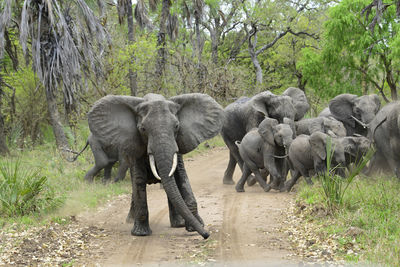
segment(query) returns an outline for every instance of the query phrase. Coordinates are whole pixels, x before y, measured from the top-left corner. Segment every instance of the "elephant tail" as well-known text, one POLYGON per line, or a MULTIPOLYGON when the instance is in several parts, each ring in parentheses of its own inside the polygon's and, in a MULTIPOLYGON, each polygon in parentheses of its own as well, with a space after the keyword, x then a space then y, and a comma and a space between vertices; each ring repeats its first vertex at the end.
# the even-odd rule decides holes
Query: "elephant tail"
POLYGON ((235 144, 239 147, 241 145, 241 141, 235 141, 235 144))
POLYGON ((67 158, 66 159, 67 161, 72 162, 76 161, 79 156, 85 151, 89 144, 89 140, 88 139, 83 149, 79 152, 73 151, 69 149, 62 149, 65 151, 69 152, 73 154, 76 154, 76 156, 71 159, 67 158))

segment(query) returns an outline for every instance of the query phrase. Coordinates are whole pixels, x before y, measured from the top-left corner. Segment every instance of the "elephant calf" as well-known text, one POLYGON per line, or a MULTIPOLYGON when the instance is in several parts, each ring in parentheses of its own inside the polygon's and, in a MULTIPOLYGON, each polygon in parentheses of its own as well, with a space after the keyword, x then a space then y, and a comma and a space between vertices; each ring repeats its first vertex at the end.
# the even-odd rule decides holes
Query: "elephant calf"
POLYGON ((346 136, 346 129, 343 123, 331 117, 316 117, 314 118, 308 118, 300 120, 295 122, 296 130, 296 134, 299 135, 303 134, 307 135, 311 135, 313 133, 317 131, 323 132, 333 137, 342 137, 346 136))
POLYGON ((236 192, 244 192, 244 184, 252 172, 261 186, 267 193, 271 188, 278 189, 283 188, 284 182, 287 172, 285 155, 293 139, 294 125, 290 119, 284 118, 284 123, 279 124, 277 120, 266 117, 260 124, 259 127, 252 130, 246 134, 241 142, 236 142, 240 155, 244 162, 242 175, 236 186, 236 192), (260 173, 260 169, 265 169, 269 172, 272 180, 271 185, 267 184, 260 173))
MULTIPOLYGON (((306 178, 307 183, 312 184, 310 172, 311 171, 318 173, 322 173, 326 171, 326 161, 327 155, 326 148, 328 136, 327 134, 320 132, 315 132, 309 136, 307 135, 298 135, 293 141, 289 149, 289 161, 292 178, 286 182, 284 190, 290 191, 293 186, 301 175, 306 178)), ((336 138, 331 138, 332 142, 332 149, 334 150, 332 160, 331 167, 336 168, 338 175, 344 176, 344 167, 346 164, 346 158, 343 144, 336 138)))

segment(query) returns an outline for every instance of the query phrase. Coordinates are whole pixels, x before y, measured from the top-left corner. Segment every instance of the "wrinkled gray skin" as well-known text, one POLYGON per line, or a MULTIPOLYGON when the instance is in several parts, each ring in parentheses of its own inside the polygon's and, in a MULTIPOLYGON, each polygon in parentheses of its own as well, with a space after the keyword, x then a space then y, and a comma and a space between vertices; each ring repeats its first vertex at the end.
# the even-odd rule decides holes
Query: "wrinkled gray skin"
POLYGON ((368 131, 367 126, 373 119, 380 108, 380 102, 379 97, 375 94, 361 96, 359 97, 355 95, 349 94, 340 94, 332 99, 329 103, 329 110, 324 110, 318 115, 327 117, 332 116, 343 123, 346 129, 347 135, 351 136, 355 134, 359 134, 367 137, 368 131))
MULTIPOLYGON (((99 140, 94 136, 91 133, 88 138, 87 144, 90 145, 94 158, 95 162, 95 166, 88 171, 85 176, 85 181, 92 182, 95 176, 104 168, 104 174, 103 183, 105 183, 111 179, 111 174, 112 166, 118 161, 120 163, 116 177, 114 179, 114 183, 124 179, 127 171, 129 167, 129 163, 125 158, 122 152, 120 152, 116 146, 108 145, 102 143, 102 140, 99 140)), ((77 155, 79 156, 87 146, 77 155)))
POLYGON ((372 143, 367 137, 361 136, 346 136, 348 137, 344 137, 338 138, 339 142, 343 145, 345 153, 346 161, 346 168, 350 168, 353 163, 357 166, 370 149, 372 144, 372 143))
POLYGON ((189 183, 181 155, 189 152, 197 147, 199 143, 218 134, 221 128, 223 119, 223 110, 210 96, 203 94, 185 94, 166 99, 162 95, 148 94, 142 98, 127 96, 106 96, 96 102, 88 114, 88 122, 91 133, 104 144, 109 144, 117 147, 129 161, 133 189, 131 206, 128 219, 135 220, 131 235, 142 236, 151 235, 148 212, 146 193, 146 185, 159 182, 159 177, 167 195, 170 213, 171 227, 181 227, 186 226, 186 230, 195 230, 204 238, 208 238, 209 234, 204 228, 204 224, 198 213, 196 201, 189 183), (153 158, 155 164, 151 164, 153 158))
POLYGON ((369 164, 367 175, 370 175, 379 170, 389 173, 394 173, 400 179, 400 102, 396 101, 388 104, 379 111, 374 119, 370 124, 370 129, 371 131, 369 135, 375 143, 376 151, 369 164))
POLYGON ((254 173, 256 179, 265 192, 268 192, 271 188, 278 189, 283 188, 287 172, 286 163, 285 165, 287 151, 294 137, 293 131, 291 127, 288 123, 289 119, 285 118, 283 123, 279 124, 277 120, 269 118, 265 118, 260 124, 259 127, 252 130, 246 134, 241 142, 236 142, 242 159, 244 160, 243 172, 241 177, 236 186, 236 192, 244 192, 244 185, 251 173, 254 173), (270 173, 273 180, 271 184, 267 184, 260 173, 260 169, 265 169, 270 173), (276 156, 283 157, 278 159, 276 156))
POLYGON ((223 181, 224 184, 234 184, 232 177, 237 163, 243 171, 243 161, 240 156, 239 151, 234 141, 242 140, 246 133, 252 129, 257 127, 265 117, 273 118, 282 123, 284 117, 291 119, 301 119, 308 110, 309 105, 303 91, 297 88, 290 87, 281 95, 275 95, 268 91, 259 93, 251 98, 241 98, 235 102, 227 106, 224 111, 225 115, 225 120, 221 132, 224 141, 230 151, 229 162, 224 174, 223 181))
MULTIPOLYGON (((316 132, 310 135, 312 136, 304 135, 298 135, 293 141, 289 149, 289 160, 292 178, 285 183, 285 190, 290 191, 293 186, 302 175, 305 178, 308 184, 312 184, 310 171, 317 173, 324 173, 326 170, 326 160, 327 156, 326 151, 326 147, 328 135, 321 132, 316 132)), ((332 149, 334 149, 331 165, 332 168, 339 166, 336 170, 337 174, 344 176, 344 169, 346 162, 344 147, 337 138, 331 138, 332 142, 332 149)))
POLYGON ((318 131, 325 133, 333 137, 342 137, 346 136, 346 129, 343 124, 343 123, 337 120, 332 117, 317 117, 315 118, 306 118, 295 122, 296 128, 296 134, 299 135, 301 134, 310 135, 315 132, 318 131))

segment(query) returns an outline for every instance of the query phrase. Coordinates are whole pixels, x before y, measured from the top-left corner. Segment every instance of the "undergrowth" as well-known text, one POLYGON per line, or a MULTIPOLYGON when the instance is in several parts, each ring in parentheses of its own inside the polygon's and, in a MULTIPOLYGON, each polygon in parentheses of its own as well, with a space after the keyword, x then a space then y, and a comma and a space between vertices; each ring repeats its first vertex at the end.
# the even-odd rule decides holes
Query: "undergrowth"
MULTIPOLYGON (((352 226, 359 230, 360 234, 355 237, 355 241, 362 250, 358 257, 352 257, 345 255, 342 256, 351 262, 368 262, 372 264, 381 264, 391 266, 400 266, 400 229, 399 225, 400 217, 400 198, 398 197, 400 190, 400 184, 397 178, 382 176, 373 177, 357 176, 349 186, 343 198, 341 208, 327 216, 317 216, 309 215, 310 220, 321 225, 320 229, 322 233, 328 234, 335 233, 340 236, 344 240, 348 239, 347 232, 352 226)), ((316 179, 315 185, 311 187, 302 182, 299 187, 298 200, 306 203, 312 206, 318 207, 326 205, 325 198, 321 195, 322 189, 321 182, 316 179)), ((343 242, 343 247, 346 243, 347 242, 343 242)))

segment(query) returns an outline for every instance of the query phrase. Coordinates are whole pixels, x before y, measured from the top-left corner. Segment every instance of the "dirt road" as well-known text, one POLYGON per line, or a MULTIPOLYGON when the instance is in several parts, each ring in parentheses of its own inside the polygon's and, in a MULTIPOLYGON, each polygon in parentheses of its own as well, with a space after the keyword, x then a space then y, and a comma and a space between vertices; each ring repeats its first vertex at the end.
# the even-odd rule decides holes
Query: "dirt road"
MULTIPOLYGON (((148 200, 150 216, 150 226, 153 232, 152 236, 142 237, 135 237, 130 235, 131 225, 124 222, 129 208, 130 196, 126 195, 116 198, 94 212, 86 213, 78 216, 78 222, 102 228, 111 233, 100 240, 101 244, 98 251, 92 251, 90 256, 77 262, 100 266, 131 265, 173 265, 190 263, 204 265, 238 265, 247 264, 268 266, 293 263, 293 259, 289 260, 290 248, 286 235, 277 229, 282 222, 281 214, 293 199, 293 194, 273 192, 265 193, 259 186, 245 187, 246 193, 236 193, 234 186, 222 185, 222 178, 228 159, 228 150, 220 148, 192 159, 185 160, 185 164, 199 207, 199 211, 211 235, 208 240, 204 240, 196 233, 190 233, 181 228, 170 228, 167 202, 165 192, 156 185, 148 186, 148 200)), ((239 179, 240 172, 236 171, 234 181, 239 179)))

